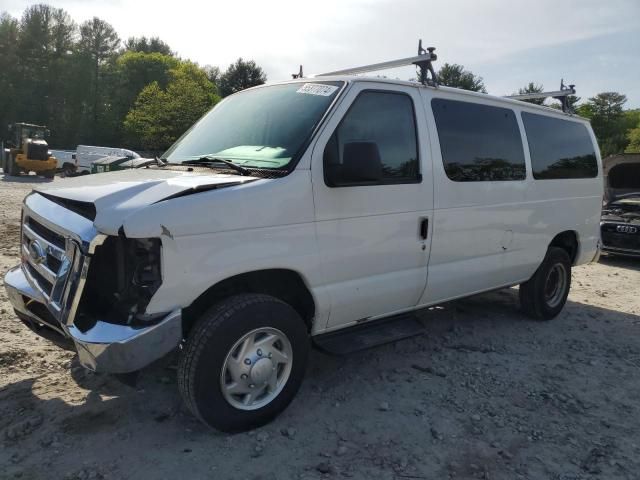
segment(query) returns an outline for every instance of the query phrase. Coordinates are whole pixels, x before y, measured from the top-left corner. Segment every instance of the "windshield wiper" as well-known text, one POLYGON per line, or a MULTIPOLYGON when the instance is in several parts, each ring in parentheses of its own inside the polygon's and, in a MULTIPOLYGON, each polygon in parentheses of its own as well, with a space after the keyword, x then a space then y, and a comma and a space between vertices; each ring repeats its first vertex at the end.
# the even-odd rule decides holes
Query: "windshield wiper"
POLYGON ((244 176, 251 176, 251 171, 246 168, 239 165, 229 160, 222 158, 209 155, 205 155, 197 159, 184 161, 180 163, 186 165, 199 165, 203 164, 206 165, 214 163, 222 163, 228 166, 239 173, 244 176))

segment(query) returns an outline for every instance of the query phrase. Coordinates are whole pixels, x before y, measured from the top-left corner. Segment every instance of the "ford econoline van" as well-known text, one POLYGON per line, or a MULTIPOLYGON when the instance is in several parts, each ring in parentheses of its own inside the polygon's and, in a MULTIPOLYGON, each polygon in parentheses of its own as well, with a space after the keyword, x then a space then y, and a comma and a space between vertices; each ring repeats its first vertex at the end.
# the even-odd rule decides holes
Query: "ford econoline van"
POLYGON ((387 328, 390 341, 416 329, 410 312, 461 297, 517 285, 524 314, 544 321, 558 316, 569 294, 572 267, 593 261, 598 256, 603 185, 601 159, 588 121, 553 109, 489 95, 411 82, 337 75, 255 87, 227 97, 189 129, 154 166, 60 181, 37 189, 26 197, 22 216, 22 263, 6 274, 5 283, 18 319, 38 334, 77 352, 82 365, 95 371, 121 373, 137 371, 179 347, 178 386, 187 405, 204 423, 225 431, 245 430, 268 422, 291 402, 303 379, 310 348, 313 344, 334 352, 367 345, 367 331, 384 332, 385 326, 399 321, 399 328, 387 328))

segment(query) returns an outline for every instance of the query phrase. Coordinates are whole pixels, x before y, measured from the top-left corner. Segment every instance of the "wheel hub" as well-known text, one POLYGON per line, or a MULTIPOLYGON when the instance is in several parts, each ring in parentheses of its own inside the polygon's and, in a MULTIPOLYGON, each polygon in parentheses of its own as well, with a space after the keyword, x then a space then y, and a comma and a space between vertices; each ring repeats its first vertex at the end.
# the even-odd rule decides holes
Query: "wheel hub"
POLYGON ((224 398, 234 407, 243 410, 255 410, 268 404, 276 398, 285 386, 291 372, 293 352, 290 342, 284 333, 274 328, 264 327, 249 332, 236 342, 228 353, 222 368, 220 379, 220 384, 224 398))
POLYGON ((564 296, 567 285, 566 275, 567 275, 565 267, 561 262, 552 266, 548 274, 546 279, 544 291, 545 301, 549 307, 553 308, 560 304, 564 296))
POLYGON ((258 385, 265 384, 271 376, 276 374, 275 369, 271 360, 267 358, 261 358, 255 363, 251 366, 249 377, 253 383, 258 385))

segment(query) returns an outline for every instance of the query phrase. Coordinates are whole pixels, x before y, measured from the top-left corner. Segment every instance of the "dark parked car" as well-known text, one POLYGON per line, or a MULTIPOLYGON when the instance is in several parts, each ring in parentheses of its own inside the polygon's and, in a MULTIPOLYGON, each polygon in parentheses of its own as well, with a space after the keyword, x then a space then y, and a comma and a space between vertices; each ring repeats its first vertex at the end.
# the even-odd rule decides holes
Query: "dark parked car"
POLYGON ((608 157, 603 162, 605 186, 605 197, 601 222, 602 250, 607 253, 635 256, 640 256, 640 154, 625 154, 608 157))

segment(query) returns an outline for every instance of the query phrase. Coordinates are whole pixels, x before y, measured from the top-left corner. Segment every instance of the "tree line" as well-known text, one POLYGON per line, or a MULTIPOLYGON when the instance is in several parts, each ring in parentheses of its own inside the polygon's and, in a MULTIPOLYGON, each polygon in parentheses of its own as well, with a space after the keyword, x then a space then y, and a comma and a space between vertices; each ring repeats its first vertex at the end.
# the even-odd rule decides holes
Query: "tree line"
POLYGON ((51 132, 49 143, 55 148, 72 148, 83 143, 116 146, 159 152, 171 145, 184 131, 223 97, 239 90, 264 83, 267 76, 255 62, 239 59, 224 71, 214 66, 202 66, 178 56, 159 38, 133 37, 123 41, 109 23, 97 17, 78 24, 62 9, 43 4, 27 7, 19 20, 4 12, 0 14, 0 139, 9 139, 8 123, 23 122, 47 125, 51 132))
MULTIPOLYGON (((39 4, 27 7, 19 20, 5 12, 0 14, 0 139, 8 139, 7 124, 19 121, 47 125, 51 131, 50 144, 58 148, 72 148, 83 143, 126 147, 156 152, 162 152, 201 116, 225 96, 266 81, 266 74, 254 61, 239 59, 224 71, 215 66, 203 66, 178 56, 158 37, 132 37, 123 41, 109 23, 96 17, 77 25, 64 9, 39 4)), ((574 95, 568 99, 578 114, 590 119, 603 156, 625 152, 640 153, 640 110, 625 109, 626 96, 617 92, 602 92, 583 102, 574 95)), ((460 65, 445 63, 438 71, 439 82, 444 85, 487 93, 484 79, 460 65)), ((530 82, 517 93, 540 92, 544 90, 541 84, 530 82)), ((541 105, 545 100, 529 100, 541 105)))

